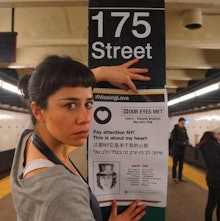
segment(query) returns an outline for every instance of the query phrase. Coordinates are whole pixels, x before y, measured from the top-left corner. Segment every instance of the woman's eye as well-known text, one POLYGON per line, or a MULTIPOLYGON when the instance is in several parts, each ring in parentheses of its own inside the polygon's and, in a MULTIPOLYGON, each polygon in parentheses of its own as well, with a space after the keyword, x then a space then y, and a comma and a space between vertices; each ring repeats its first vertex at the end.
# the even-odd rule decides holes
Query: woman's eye
POLYGON ((76 107, 75 103, 69 103, 66 105, 68 109, 74 109, 76 107))
POLYGON ((89 103, 85 103, 87 104, 85 105, 87 109, 91 109, 93 106, 93 102, 87 102, 89 103))

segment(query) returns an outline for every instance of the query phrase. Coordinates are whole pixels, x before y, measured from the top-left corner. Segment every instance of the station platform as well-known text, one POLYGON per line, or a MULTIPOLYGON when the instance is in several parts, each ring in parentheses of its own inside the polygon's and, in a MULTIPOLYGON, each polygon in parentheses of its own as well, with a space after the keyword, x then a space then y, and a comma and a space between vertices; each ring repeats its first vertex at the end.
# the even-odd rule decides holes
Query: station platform
MULTIPOLYGON (((199 170, 187 164, 184 164, 184 169, 183 173, 185 182, 180 182, 176 184, 171 177, 171 170, 172 160, 173 159, 169 158, 168 165, 169 169, 168 178, 168 192, 166 214, 166 221, 204 221, 204 212, 208 193, 206 184, 205 179, 205 175, 204 171, 199 170)), ((14 209, 10 192, 9 181, 9 177, 0 180, 0 221, 16 221, 16 214, 14 209)), ((81 158, 80 162, 76 156, 75 163, 80 168, 84 167, 84 175, 86 174, 85 167, 81 158)), ((73 159, 77 152, 82 156, 86 155, 84 153, 80 154, 81 152, 86 150, 81 149, 81 150, 78 149, 74 151, 73 159)), ((215 213, 213 216, 213 221, 216 221, 215 213)))

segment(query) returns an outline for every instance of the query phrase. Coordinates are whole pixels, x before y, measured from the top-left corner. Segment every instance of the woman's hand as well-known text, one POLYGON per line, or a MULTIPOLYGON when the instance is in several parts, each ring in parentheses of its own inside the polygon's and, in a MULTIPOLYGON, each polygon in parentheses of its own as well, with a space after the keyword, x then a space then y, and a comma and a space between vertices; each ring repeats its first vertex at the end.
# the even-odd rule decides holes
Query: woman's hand
POLYGON ((93 69, 92 70, 96 78, 97 82, 104 81, 106 81, 115 86, 119 88, 123 89, 127 91, 130 88, 133 92, 138 93, 138 91, 134 83, 133 84, 133 80, 145 81, 149 81, 150 77, 141 75, 149 71, 145 68, 128 68, 139 61, 138 59, 134 59, 132 60, 127 62, 121 65, 115 66, 103 66, 93 69))
POLYGON ((140 200, 137 200, 132 203, 125 211, 118 215, 117 212, 117 203, 114 199, 112 202, 112 207, 110 216, 109 221, 138 221, 144 216, 146 212, 143 210, 146 208, 146 204, 143 204, 139 206, 138 205, 140 202, 140 200))

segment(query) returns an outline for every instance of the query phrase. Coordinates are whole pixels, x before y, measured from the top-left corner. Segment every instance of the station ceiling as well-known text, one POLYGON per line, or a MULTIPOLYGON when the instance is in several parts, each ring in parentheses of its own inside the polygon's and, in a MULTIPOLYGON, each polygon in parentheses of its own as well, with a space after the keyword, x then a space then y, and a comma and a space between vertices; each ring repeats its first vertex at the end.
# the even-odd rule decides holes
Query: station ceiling
MULTIPOLYGON (((39 63, 42 58, 49 54, 67 54, 86 64, 88 55, 87 51, 88 39, 88 0, 31 0, 0 0, 0 32, 10 32, 12 27, 12 8, 14 8, 14 31, 18 33, 17 38, 16 63, 0 63, 0 76, 9 77, 9 81, 13 82, 15 78, 19 79, 22 75, 29 73, 34 66, 39 63), (9 65, 14 68, 9 70, 9 65)), ((191 90, 193 86, 206 85, 211 81, 219 81, 220 69, 220 0, 165 0, 166 32, 166 88, 170 99, 174 98, 191 90), (201 10, 202 14, 202 27, 197 29, 188 29, 183 26, 183 16, 184 12, 193 9, 201 10)), ((217 91, 194 101, 190 101, 190 109, 212 105, 218 106, 220 91, 217 91)), ((19 107, 22 105, 15 95, 11 95, 7 92, 1 89, 0 94, 0 103, 19 107)), ((181 104, 169 108, 170 115, 177 114, 187 109, 187 105, 181 104)))

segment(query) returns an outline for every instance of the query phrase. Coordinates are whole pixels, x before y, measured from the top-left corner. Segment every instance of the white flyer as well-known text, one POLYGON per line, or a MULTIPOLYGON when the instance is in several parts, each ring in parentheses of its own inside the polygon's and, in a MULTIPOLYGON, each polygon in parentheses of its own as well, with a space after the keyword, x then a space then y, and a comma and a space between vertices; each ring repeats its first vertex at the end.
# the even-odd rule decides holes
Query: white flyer
POLYGON ((166 207, 167 195, 168 161, 168 120, 167 95, 165 89, 149 89, 139 90, 139 94, 135 94, 130 91, 127 92, 119 89, 94 89, 94 96, 95 101, 94 108, 94 119, 90 131, 88 142, 88 177, 89 185, 101 205, 106 206, 114 199, 122 203, 120 205, 127 205, 127 203, 136 199, 140 199, 145 202, 150 206, 159 207, 166 207))

